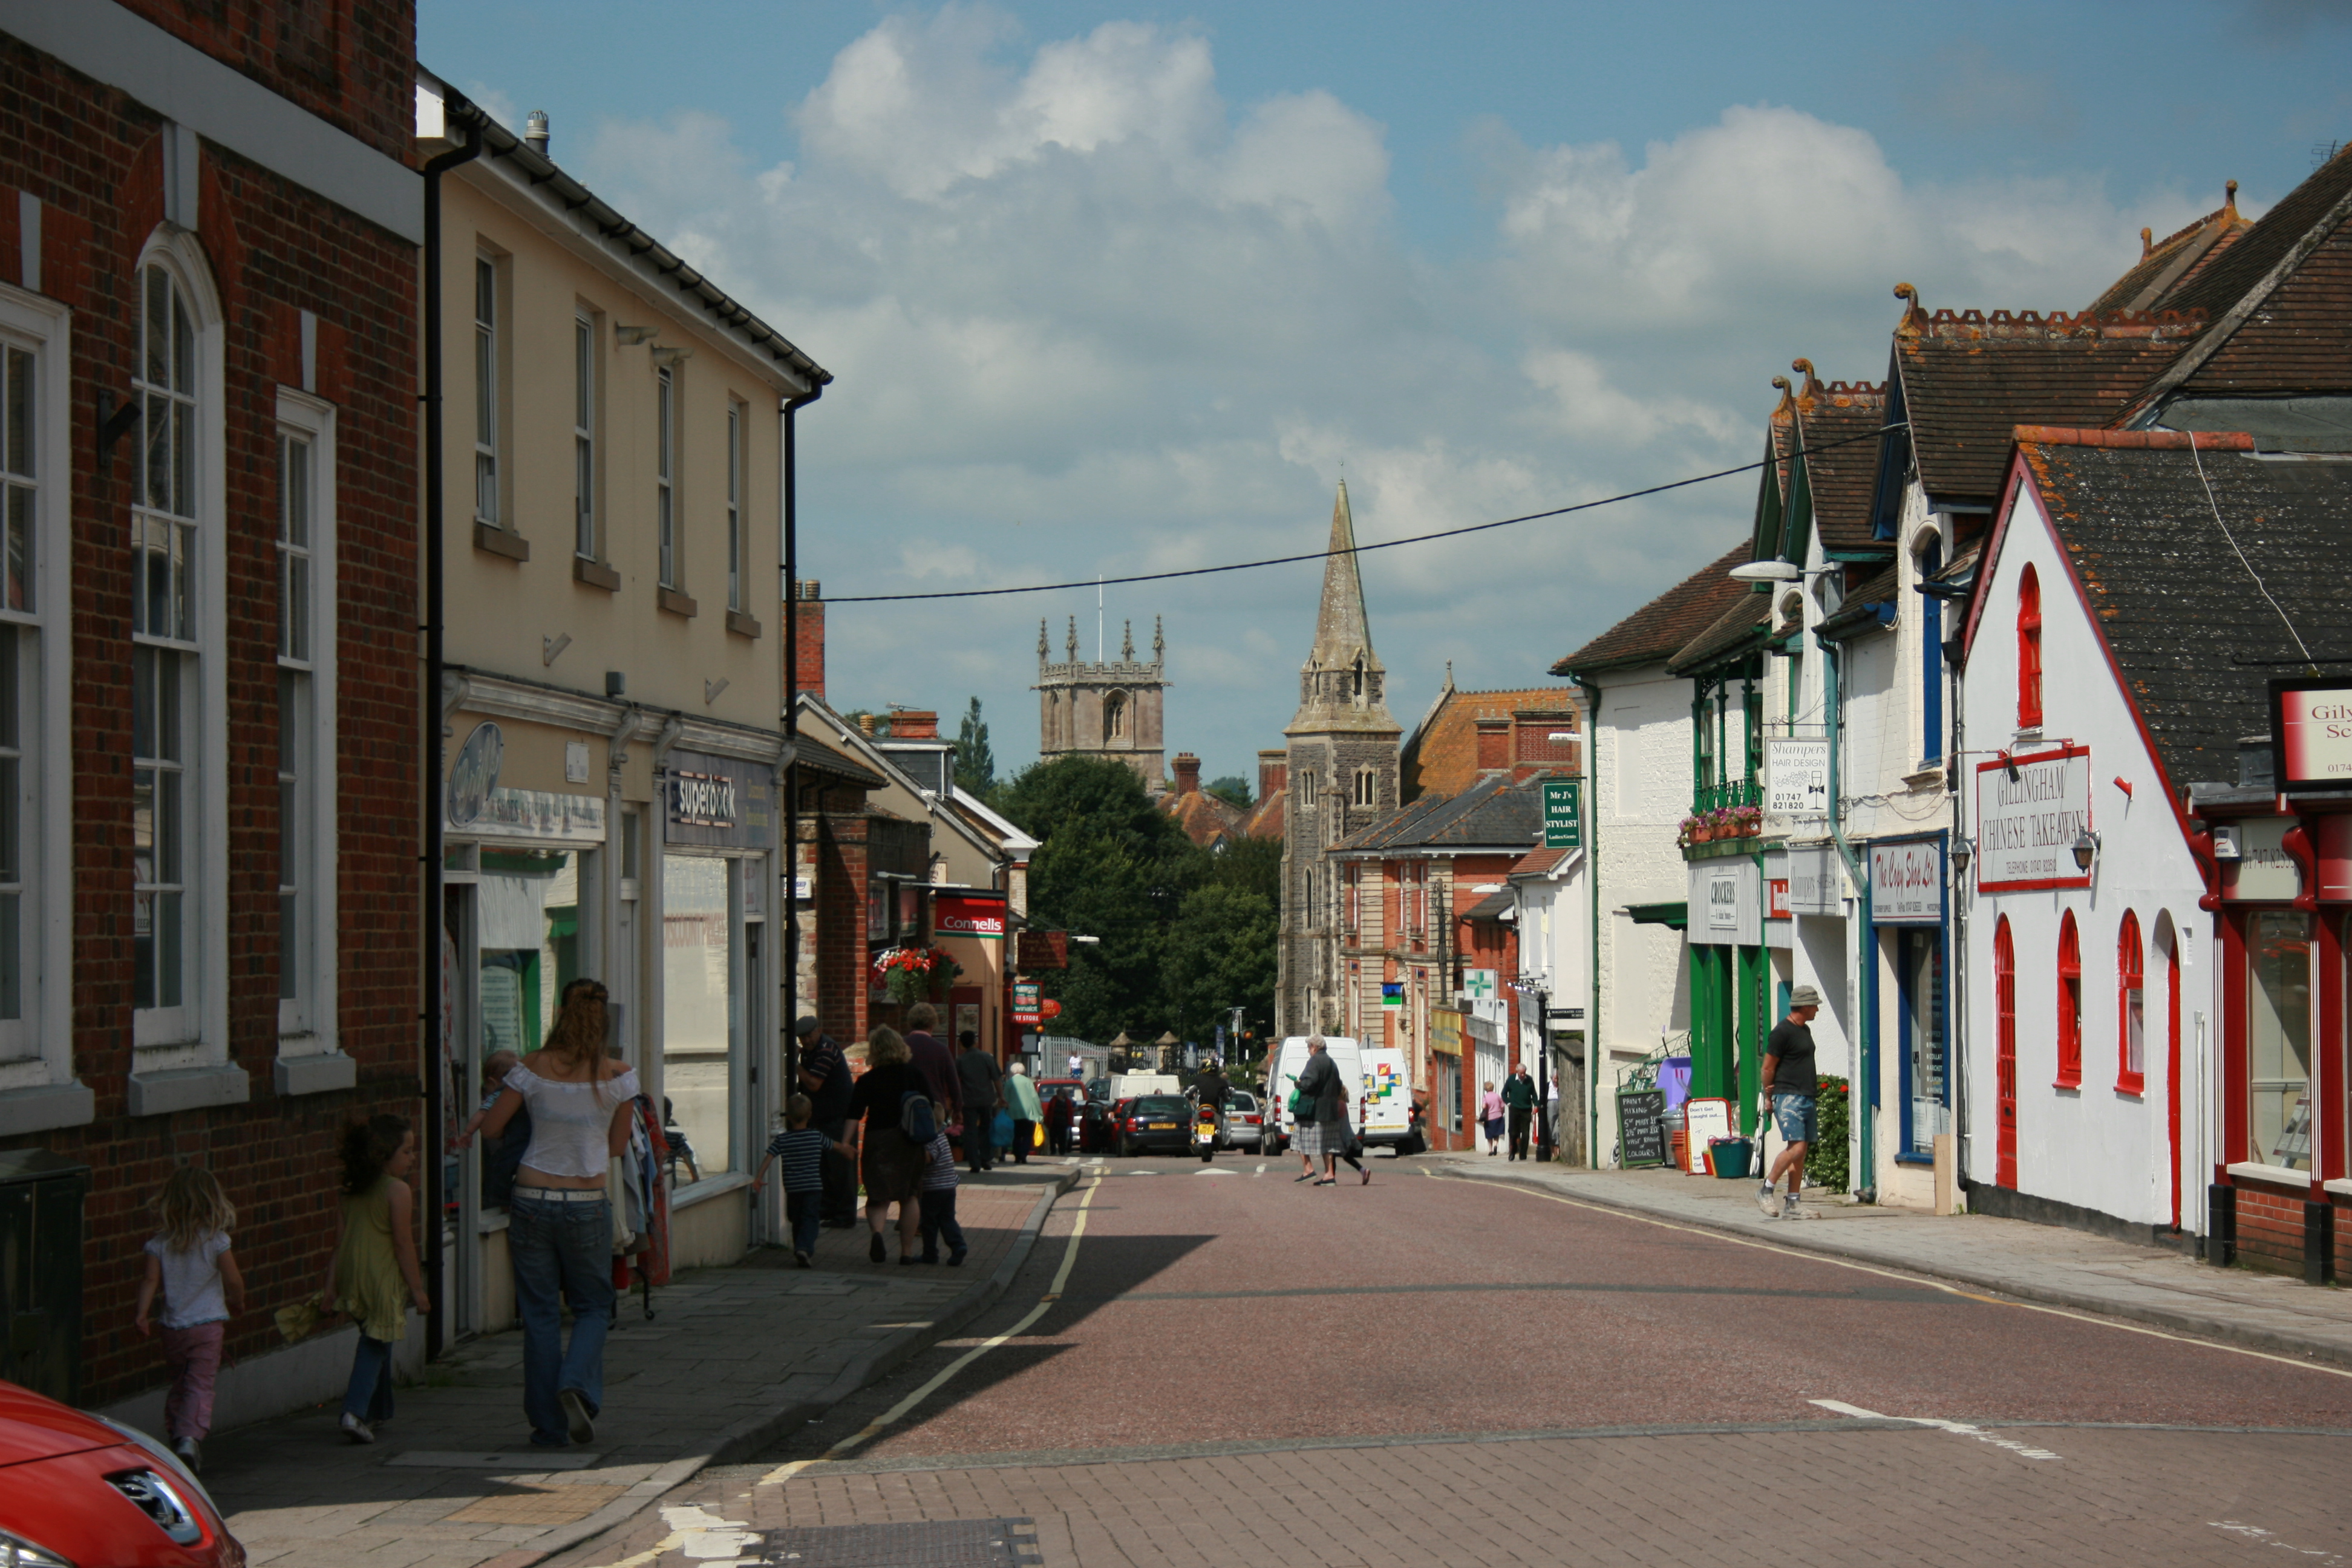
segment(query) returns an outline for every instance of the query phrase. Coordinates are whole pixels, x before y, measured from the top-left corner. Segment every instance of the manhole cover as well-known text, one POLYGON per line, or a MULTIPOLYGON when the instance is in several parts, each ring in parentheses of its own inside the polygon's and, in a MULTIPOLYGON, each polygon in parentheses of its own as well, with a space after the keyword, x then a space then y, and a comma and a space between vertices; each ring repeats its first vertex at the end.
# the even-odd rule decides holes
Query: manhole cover
POLYGON ((1036 1549, 1033 1520, 1024 1517, 916 1523, 800 1528, 764 1531, 757 1562, 773 1568, 1035 1568, 1042 1561, 1036 1549))

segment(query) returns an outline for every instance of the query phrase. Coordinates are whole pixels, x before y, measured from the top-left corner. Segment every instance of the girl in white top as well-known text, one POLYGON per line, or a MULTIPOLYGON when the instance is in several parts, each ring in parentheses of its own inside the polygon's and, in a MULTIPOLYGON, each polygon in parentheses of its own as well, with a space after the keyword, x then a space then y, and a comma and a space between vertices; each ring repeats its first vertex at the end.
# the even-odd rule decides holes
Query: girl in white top
POLYGON ((607 990, 598 982, 582 977, 570 983, 544 1048, 528 1055, 508 1074, 503 1089, 480 1125, 486 1145, 499 1137, 518 1109, 529 1104, 532 1128, 509 1207, 509 1244, 524 1335, 524 1400, 535 1446, 555 1447, 591 1442, 602 1396, 602 1352, 614 1292, 611 1267, 611 1212, 604 1192, 609 1161, 625 1151, 634 1100, 641 1090, 634 1068, 605 1055, 607 990), (572 1306, 573 1325, 569 1345, 562 1342, 561 1303, 572 1306))
POLYGON ((161 1293, 163 1343, 172 1381, 165 1403, 166 1429, 175 1451, 195 1469, 201 1466, 201 1441, 208 1435, 226 1324, 233 1310, 243 1310, 245 1290, 229 1237, 236 1214, 215 1177, 205 1168, 184 1165, 172 1173, 154 1205, 162 1229, 145 1244, 145 1272, 138 1293, 134 1322, 142 1336, 152 1332, 151 1311, 161 1293))

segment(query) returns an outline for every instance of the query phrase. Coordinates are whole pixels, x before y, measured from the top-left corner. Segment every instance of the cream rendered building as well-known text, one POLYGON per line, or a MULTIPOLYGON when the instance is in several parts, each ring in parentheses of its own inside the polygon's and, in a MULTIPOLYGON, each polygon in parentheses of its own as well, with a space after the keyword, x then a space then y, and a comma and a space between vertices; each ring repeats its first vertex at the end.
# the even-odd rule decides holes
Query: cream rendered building
MULTIPOLYGON (((445 1031, 453 1131, 478 1100, 482 1061, 493 1051, 541 1044, 569 980, 592 975, 610 988, 616 1043, 656 1102, 670 1104, 695 1161, 676 1165, 671 1226, 673 1266, 724 1261, 780 1226, 751 1184, 780 1079, 776 938, 779 767, 782 760, 781 538, 787 412, 831 378, 806 356, 549 162, 543 127, 520 139, 436 79, 418 74, 419 162, 479 142, 479 155, 445 169, 439 186, 443 424, 445 1031)), ((513 1315, 502 1221, 477 1149, 467 1155, 452 1291, 460 1331, 501 1326, 513 1315)))

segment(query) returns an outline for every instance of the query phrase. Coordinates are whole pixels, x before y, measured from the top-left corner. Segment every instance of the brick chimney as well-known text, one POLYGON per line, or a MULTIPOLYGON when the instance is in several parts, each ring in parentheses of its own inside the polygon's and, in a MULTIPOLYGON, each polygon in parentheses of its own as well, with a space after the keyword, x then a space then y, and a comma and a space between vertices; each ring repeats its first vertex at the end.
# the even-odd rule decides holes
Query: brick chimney
POLYGON ((1261 750, 1258 753, 1258 800, 1263 802, 1286 788, 1286 750, 1261 750))
POLYGON ((1178 754, 1173 760, 1175 793, 1180 795, 1197 794, 1200 788, 1201 762, 1197 755, 1185 752, 1178 754))
POLYGON ((793 651, 795 685, 799 690, 808 692, 824 701, 825 695, 825 607, 821 596, 821 583, 815 580, 803 580, 795 584, 796 609, 795 647, 793 651))
POLYGON ((1553 709, 1515 710, 1513 714, 1512 764, 1516 777, 1527 777, 1538 773, 1572 773, 1580 769, 1580 744, 1576 739, 1553 739, 1580 734, 1578 710, 1570 706, 1553 709))
POLYGON ((1500 718, 1480 718, 1475 721, 1475 763, 1479 772, 1497 771, 1509 767, 1511 761, 1512 723, 1510 720, 1500 718))
POLYGON ((890 737, 894 740, 935 740, 939 738, 939 722, 937 710, 892 710, 888 717, 890 737))

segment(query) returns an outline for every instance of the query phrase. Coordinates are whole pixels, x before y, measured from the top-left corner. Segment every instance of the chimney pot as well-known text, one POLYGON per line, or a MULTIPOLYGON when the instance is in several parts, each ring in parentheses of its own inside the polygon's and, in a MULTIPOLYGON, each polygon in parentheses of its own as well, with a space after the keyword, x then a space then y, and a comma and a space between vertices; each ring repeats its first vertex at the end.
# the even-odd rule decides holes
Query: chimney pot
POLYGON ((938 715, 936 710, 894 710, 889 717, 890 732, 893 739, 937 739, 939 735, 938 715))
POLYGON ((1201 760, 1195 755, 1188 752, 1180 753, 1173 759, 1173 765, 1177 795, 1197 794, 1200 787, 1201 760))
POLYGON ((795 688, 824 701, 826 694, 825 610, 818 581, 803 579, 794 584, 797 600, 793 621, 795 645, 792 652, 795 688))
POLYGON ((1286 752, 1282 750, 1265 750, 1258 752, 1258 800, 1263 802, 1286 788, 1286 752))

